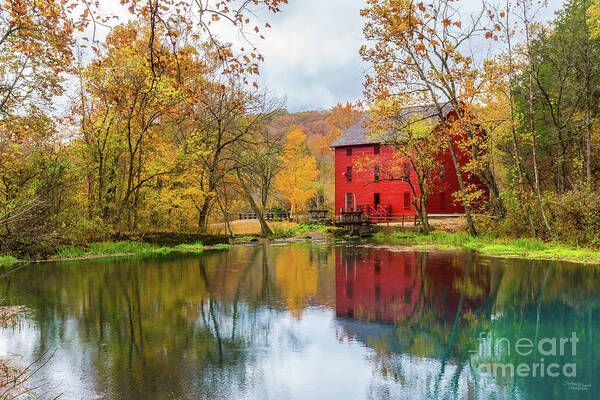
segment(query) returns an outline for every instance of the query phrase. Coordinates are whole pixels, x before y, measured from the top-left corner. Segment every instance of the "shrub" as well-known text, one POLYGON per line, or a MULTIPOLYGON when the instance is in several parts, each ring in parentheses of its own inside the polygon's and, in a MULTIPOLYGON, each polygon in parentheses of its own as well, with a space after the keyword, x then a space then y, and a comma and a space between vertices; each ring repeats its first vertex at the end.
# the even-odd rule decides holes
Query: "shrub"
POLYGON ((553 223, 553 228, 557 237, 559 240, 572 245, 589 245, 595 247, 600 247, 600 192, 592 190, 586 186, 580 186, 561 195, 555 195, 550 198, 550 206, 554 216, 553 223))
MULTIPOLYGON (((583 246, 600 247, 600 192, 592 190, 585 186, 580 186, 562 194, 548 192, 544 194, 544 203, 546 214, 557 241, 571 246, 583 246)), ((505 218, 498 220, 490 216, 484 215, 477 216, 476 220, 479 233, 487 236, 517 238, 530 238, 531 234, 524 207, 520 205, 514 194, 504 195, 505 205, 507 210, 505 218)), ((551 240, 544 223, 536 199, 532 197, 529 207, 538 237, 544 240, 551 240)))

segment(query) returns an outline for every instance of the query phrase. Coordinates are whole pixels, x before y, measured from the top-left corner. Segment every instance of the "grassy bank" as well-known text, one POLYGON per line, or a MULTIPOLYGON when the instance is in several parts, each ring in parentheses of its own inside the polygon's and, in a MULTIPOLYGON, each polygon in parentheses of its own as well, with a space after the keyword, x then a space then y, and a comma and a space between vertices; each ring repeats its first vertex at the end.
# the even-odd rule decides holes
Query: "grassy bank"
POLYGON ((18 261, 17 258, 10 256, 4 256, 0 255, 0 266, 6 266, 11 265, 18 261))
POLYGON ((273 228, 274 238, 278 239, 285 238, 290 238, 305 235, 310 232, 319 231, 317 232, 325 233, 330 227, 325 225, 315 224, 301 224, 287 229, 283 229, 276 227, 273 228))
MULTIPOLYGON (((283 228, 279 226, 273 226, 273 239, 284 239, 301 237, 313 232, 318 232, 325 235, 330 235, 336 229, 328 225, 315 224, 296 224, 287 228, 283 228)), ((241 235, 234 238, 233 241, 237 243, 242 243, 254 241, 261 239, 259 235, 260 227, 258 232, 254 232, 253 236, 247 235, 241 235)))
POLYGON ((485 237, 472 237, 465 232, 455 233, 437 231, 427 235, 399 232, 378 232, 373 236, 373 240, 380 243, 387 243, 429 248, 451 248, 462 247, 476 250, 483 254, 511 257, 518 257, 536 259, 564 260, 574 262, 600 264, 600 250, 596 249, 570 247, 559 243, 548 243, 538 239, 519 238, 521 239, 485 237))
MULTIPOLYGON (((151 237, 143 237, 121 240, 92 243, 84 247, 64 246, 60 248, 52 256, 42 258, 48 261, 61 261, 108 257, 120 257, 131 256, 142 257, 161 256, 176 253, 198 253, 208 250, 230 248, 232 244, 224 243, 214 243, 218 241, 227 240, 224 236, 213 235, 209 237, 210 247, 199 241, 176 245, 172 243, 175 238, 188 239, 190 235, 182 237, 176 235, 172 237, 166 232, 159 235, 155 234, 151 237), (162 244, 152 243, 156 241, 162 244)), ((315 231, 326 233, 331 227, 314 224, 304 224, 300 225, 294 224, 284 228, 280 225, 274 227, 274 239, 290 238, 302 236, 315 231)), ((8 265, 16 262, 23 261, 11 256, 0 256, 0 265, 8 265)), ((233 242, 243 242, 255 240, 255 236, 236 237, 233 242)), ((127 234, 119 236, 127 239, 127 234)))
POLYGON ((111 257, 124 257, 128 256, 143 257, 162 256, 177 253, 200 253, 206 250, 224 249, 232 246, 228 244, 218 244, 211 246, 206 246, 199 242, 190 244, 181 244, 173 247, 156 245, 147 243, 139 242, 119 241, 121 242, 109 242, 93 243, 86 247, 65 247, 60 249, 57 254, 49 259, 53 261, 72 260, 77 260, 90 258, 111 257))

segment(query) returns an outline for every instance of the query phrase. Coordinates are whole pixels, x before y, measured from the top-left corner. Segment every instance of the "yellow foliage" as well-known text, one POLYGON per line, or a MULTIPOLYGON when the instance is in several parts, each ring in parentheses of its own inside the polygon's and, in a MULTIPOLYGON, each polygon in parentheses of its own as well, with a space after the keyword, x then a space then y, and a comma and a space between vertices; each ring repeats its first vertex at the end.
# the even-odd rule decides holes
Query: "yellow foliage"
POLYGON ((300 318, 309 298, 316 295, 317 293, 319 279, 317 269, 313 268, 303 249, 291 246, 285 249, 279 256, 277 260, 276 279, 277 285, 290 312, 295 318, 300 318))
POLYGON ((319 174, 316 165, 316 159, 308 153, 306 143, 305 145, 306 136, 299 128, 288 134, 287 141, 283 154, 279 157, 282 163, 282 170, 277 177, 276 186, 286 200, 290 201, 292 209, 292 213, 297 213, 316 192, 314 188, 315 181, 319 174))

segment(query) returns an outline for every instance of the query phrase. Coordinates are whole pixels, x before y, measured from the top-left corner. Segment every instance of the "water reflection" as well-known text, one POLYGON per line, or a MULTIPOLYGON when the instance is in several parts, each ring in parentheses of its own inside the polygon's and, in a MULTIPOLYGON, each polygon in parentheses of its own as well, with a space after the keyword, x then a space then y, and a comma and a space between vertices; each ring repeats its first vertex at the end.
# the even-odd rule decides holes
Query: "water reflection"
MULTIPOLYGON (((600 281, 597 267, 551 262, 506 260, 478 257, 472 253, 418 253, 356 248, 340 250, 336 256, 336 314, 347 338, 359 341, 376 350, 371 359, 381 375, 391 381, 411 388, 411 398, 595 398, 593 383, 600 376, 597 358, 600 343, 593 334, 599 324, 597 310, 600 281), (578 338, 576 349, 568 342, 563 355, 557 344, 574 335, 578 338), (540 351, 536 345, 546 340, 540 351), (553 362, 556 367, 547 369, 553 362), (519 365, 524 375, 519 375, 519 365), (530 347, 518 347, 531 343, 530 347)), ((389 393, 387 384, 377 388, 378 393, 389 393)))
POLYGON ((155 260, 90 261, 78 263, 34 265, 0 281, 0 294, 10 304, 26 304, 34 313, 17 327, 0 329, 0 354, 21 353, 23 364, 48 350, 56 352, 47 367, 37 374, 35 384, 43 384, 54 394, 64 393, 62 398, 117 398, 138 399, 191 398, 526 398, 592 398, 596 388, 577 390, 573 384, 591 385, 599 378, 598 299, 600 280, 599 268, 557 263, 493 259, 460 252, 410 252, 368 247, 346 247, 304 244, 244 247, 197 256, 155 260), (540 354, 522 356, 496 339, 503 338, 513 344, 520 338, 540 339, 569 337, 573 331, 578 335, 577 354, 545 358, 545 363, 576 363, 578 376, 570 378, 495 376, 478 372, 485 363, 538 363, 540 354))

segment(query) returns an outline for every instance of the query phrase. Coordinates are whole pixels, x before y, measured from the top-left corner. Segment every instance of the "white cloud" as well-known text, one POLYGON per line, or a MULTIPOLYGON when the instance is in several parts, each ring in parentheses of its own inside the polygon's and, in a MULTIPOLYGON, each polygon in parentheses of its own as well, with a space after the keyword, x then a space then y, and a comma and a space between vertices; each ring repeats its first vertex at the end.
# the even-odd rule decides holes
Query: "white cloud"
POLYGON ((358 53, 362 40, 362 29, 363 21, 360 16, 360 9, 365 5, 363 0, 291 0, 289 5, 284 7, 283 12, 270 18, 271 29, 267 32, 267 39, 259 43, 260 49, 266 60, 261 69, 261 82, 278 95, 288 97, 287 105, 290 111, 331 107, 339 102, 358 100, 362 94, 362 75, 365 67, 358 53))

